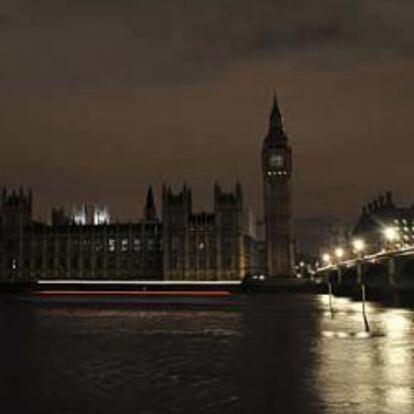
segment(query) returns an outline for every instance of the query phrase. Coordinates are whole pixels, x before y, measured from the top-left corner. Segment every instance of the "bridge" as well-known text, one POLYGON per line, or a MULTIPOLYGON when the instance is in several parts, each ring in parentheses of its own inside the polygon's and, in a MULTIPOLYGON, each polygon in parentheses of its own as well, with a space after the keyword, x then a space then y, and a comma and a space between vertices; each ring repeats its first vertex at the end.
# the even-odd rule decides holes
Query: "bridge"
POLYGON ((334 293, 355 295, 360 293, 362 288, 367 288, 367 291, 373 296, 384 296, 401 292, 414 295, 414 246, 410 246, 402 248, 383 250, 377 253, 364 255, 358 254, 351 258, 346 259, 342 259, 343 254, 337 254, 338 257, 332 262, 325 257, 325 264, 316 268, 314 278, 316 281, 326 283, 328 287, 333 289, 334 293))

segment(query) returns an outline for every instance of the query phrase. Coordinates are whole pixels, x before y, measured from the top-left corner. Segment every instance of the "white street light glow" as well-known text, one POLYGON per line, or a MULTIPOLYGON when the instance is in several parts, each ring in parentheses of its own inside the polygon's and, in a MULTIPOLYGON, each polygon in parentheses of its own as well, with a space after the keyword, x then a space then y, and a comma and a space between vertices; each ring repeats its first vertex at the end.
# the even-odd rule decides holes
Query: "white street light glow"
POLYGON ((353 246, 356 252, 362 252, 366 247, 365 241, 361 239, 355 239, 353 242, 353 246))
POLYGON ((396 241, 399 238, 398 231, 395 227, 386 227, 383 232, 386 240, 392 242, 392 241, 396 241))
POLYGON ((325 264, 329 264, 331 261, 331 256, 327 253, 326 253, 322 255, 322 259, 325 264))
POLYGON ((342 248, 339 247, 335 249, 335 256, 339 259, 343 258, 345 252, 344 251, 342 248))

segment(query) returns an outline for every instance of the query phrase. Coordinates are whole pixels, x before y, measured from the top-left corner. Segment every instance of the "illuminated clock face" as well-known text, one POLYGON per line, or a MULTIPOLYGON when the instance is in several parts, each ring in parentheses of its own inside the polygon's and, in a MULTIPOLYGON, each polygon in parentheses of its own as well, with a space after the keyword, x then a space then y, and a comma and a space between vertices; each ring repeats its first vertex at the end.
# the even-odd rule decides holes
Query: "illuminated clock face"
POLYGON ((284 166, 284 158, 282 155, 278 154, 271 154, 269 158, 269 163, 270 167, 276 168, 280 168, 284 166))

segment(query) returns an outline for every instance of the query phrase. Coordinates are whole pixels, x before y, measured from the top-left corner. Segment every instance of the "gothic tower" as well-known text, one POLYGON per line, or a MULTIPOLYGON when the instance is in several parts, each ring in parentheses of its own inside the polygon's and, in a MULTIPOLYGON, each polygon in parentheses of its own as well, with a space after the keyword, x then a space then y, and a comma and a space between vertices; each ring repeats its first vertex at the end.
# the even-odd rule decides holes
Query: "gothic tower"
POLYGON ((3 189, 0 201, 0 280, 8 282, 21 282, 29 279, 29 275, 25 266, 24 253, 24 231, 29 227, 32 222, 33 208, 33 196, 31 190, 25 191, 21 187, 18 192, 16 191, 9 192, 5 189, 3 189))
POLYGON ((226 192, 216 183, 214 187, 215 235, 216 239, 217 275, 218 279, 226 280, 235 279, 242 279, 245 271, 244 253, 243 212, 243 195, 241 185, 237 182, 234 191, 226 192))
POLYGON ((189 243, 188 241, 189 233, 188 229, 189 219, 192 213, 192 191, 184 184, 182 190, 176 193, 169 187, 163 186, 162 203, 162 223, 163 269, 163 278, 169 280, 184 279, 188 279, 189 275, 189 243))
POLYGON ((268 280, 270 284, 275 278, 288 277, 292 276, 292 260, 291 211, 291 186, 290 182, 292 169, 292 154, 288 139, 283 129, 282 118, 276 96, 274 96, 273 107, 270 116, 269 129, 262 147, 262 164, 264 215, 266 246, 266 269, 268 280))

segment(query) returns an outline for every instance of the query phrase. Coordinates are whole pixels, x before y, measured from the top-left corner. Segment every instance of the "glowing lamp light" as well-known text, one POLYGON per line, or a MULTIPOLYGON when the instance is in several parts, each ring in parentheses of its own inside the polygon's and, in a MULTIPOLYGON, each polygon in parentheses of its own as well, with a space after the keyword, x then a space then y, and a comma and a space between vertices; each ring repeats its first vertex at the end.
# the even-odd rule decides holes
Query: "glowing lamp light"
POLYGON ((342 259, 345 253, 343 249, 339 247, 335 249, 335 255, 337 258, 338 259, 342 259))
POLYGON ((331 258, 330 254, 326 253, 322 255, 322 259, 323 263, 327 264, 326 265, 330 264, 331 260, 331 258))
POLYGON ((395 227, 388 227, 384 229, 383 233, 386 240, 391 242, 395 241, 399 238, 398 231, 395 227))
POLYGON ((366 246, 365 241, 361 239, 355 239, 353 242, 353 246, 355 251, 358 253, 359 253, 365 250, 366 246))

